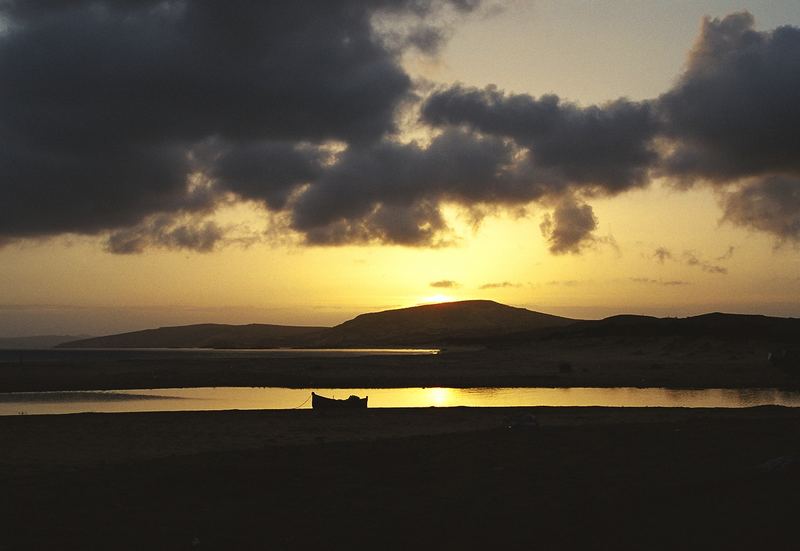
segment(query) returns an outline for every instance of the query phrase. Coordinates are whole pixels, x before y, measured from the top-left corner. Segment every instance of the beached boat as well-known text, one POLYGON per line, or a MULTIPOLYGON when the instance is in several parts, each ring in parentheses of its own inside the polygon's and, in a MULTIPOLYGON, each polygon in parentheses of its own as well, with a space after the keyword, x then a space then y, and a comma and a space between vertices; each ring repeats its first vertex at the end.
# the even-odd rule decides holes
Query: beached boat
POLYGON ((312 408, 316 410, 351 410, 366 409, 367 405, 368 397, 361 398, 352 394, 348 399, 336 399, 324 397, 312 392, 312 408))

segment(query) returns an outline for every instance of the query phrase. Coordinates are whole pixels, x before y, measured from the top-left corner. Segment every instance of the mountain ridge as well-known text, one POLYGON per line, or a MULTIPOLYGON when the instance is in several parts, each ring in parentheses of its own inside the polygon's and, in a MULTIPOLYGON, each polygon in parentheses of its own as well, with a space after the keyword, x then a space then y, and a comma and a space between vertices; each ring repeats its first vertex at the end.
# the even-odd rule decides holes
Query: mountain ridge
POLYGON ((332 328, 323 334, 321 344, 327 346, 353 346, 363 342, 378 345, 427 344, 445 343, 454 340, 475 337, 489 337, 521 330, 530 330, 568 325, 575 320, 506 305, 488 300, 469 300, 417 306, 371 313, 365 313, 332 328))
POLYGON ((503 334, 546 327, 568 325, 576 320, 514 307, 487 300, 469 300, 417 306, 361 314, 334 327, 298 326, 285 326, 266 324, 231 325, 217 324, 200 324, 149 329, 64 343, 60 348, 170 348, 262 348, 295 347, 301 348, 371 346, 408 346, 445 343, 454 339, 498 336, 503 334))
POLYGON ((33 336, 11 337, 0 337, 0 349, 8 350, 11 349, 48 349, 59 345, 63 343, 92 338, 88 335, 31 335, 33 336))
POLYGON ((287 326, 271 324, 252 324, 236 325, 205 323, 180 326, 169 326, 79 340, 60 344, 57 348, 274 348, 290 346, 302 335, 314 333, 328 328, 312 326, 287 326))
POLYGON ((510 306, 488 300, 467 300, 364 313, 333 327, 262 324, 231 325, 221 324, 200 324, 164 327, 67 342, 56 346, 62 348, 315 348, 396 347, 464 345, 509 346, 530 345, 543 339, 582 339, 681 337, 707 337, 726 340, 748 339, 789 341, 800 338, 800 319, 715 312, 682 318, 621 314, 598 320, 577 320, 510 306))

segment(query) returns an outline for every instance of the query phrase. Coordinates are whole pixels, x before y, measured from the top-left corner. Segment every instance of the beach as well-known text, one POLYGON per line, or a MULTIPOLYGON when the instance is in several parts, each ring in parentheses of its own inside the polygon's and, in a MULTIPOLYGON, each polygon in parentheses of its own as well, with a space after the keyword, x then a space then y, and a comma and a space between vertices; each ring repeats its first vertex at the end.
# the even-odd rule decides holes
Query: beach
POLYGON ((800 411, 765 406, 742 410, 603 408, 435 408, 367 411, 361 414, 323 415, 313 411, 275 411, 14 416, 1 418, 3 508, 1 549, 153 549, 512 548, 583 549, 768 548, 794 540, 794 516, 800 501, 800 411))
MULTIPOLYGON (((800 503, 800 409, 778 407, 731 409, 560 407, 427 407, 326 415, 310 410, 177 412, 0 416, 0 484, 4 490, 0 549, 458 549, 696 549, 768 548, 794 541, 794 514, 800 503)), ((0 386, 4 392, 210 386, 360 387, 365 388, 417 386, 489 387, 493 386, 723 388, 796 388, 794 376, 768 366, 757 344, 690 341, 675 344, 637 341, 567 347, 557 345, 500 350, 476 349, 449 350, 435 356, 371 356, 340 358, 235 358, 214 356, 158 361, 135 359, 3 363, 0 367, 0 386)))

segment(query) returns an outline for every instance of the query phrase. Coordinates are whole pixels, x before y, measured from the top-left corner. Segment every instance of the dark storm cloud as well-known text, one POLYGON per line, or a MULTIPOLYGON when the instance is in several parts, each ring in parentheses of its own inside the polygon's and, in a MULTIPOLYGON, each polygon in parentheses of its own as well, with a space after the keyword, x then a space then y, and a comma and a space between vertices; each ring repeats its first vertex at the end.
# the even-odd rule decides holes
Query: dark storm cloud
POLYGON ((425 53, 432 54, 437 52, 444 42, 445 38, 441 30, 435 27, 427 26, 418 26, 409 33, 406 38, 405 44, 412 46, 425 53))
MULTIPOLYGON (((774 235, 781 241, 798 239, 800 164, 796 137, 800 116, 800 29, 787 26, 768 32, 755 31, 753 17, 748 13, 737 13, 721 19, 705 19, 700 36, 690 54, 686 70, 672 89, 655 100, 635 103, 624 99, 597 106, 579 107, 551 94, 537 98, 524 94, 507 94, 491 86, 483 89, 454 86, 434 92, 423 105, 422 118, 436 127, 463 126, 478 134, 509 138, 528 152, 538 186, 551 196, 566 191, 587 198, 599 194, 611 195, 647 184, 651 173, 658 173, 686 186, 703 181, 712 183, 724 194, 725 220, 774 235)), ((594 229, 587 216, 561 216, 563 230, 550 237, 553 252, 580 251, 570 244, 593 239, 591 233, 580 234, 594 229), (578 223, 569 227, 570 219, 578 223)), ((554 232, 556 212, 542 224, 546 232, 554 232)))
POLYGON ((441 280, 439 281, 431 282, 429 285, 434 288, 456 288, 460 287, 459 283, 455 281, 451 280, 441 280))
MULTIPOLYGON (((549 210, 540 227, 553 253, 579 253, 592 244, 614 241, 595 235, 598 223, 589 201, 646 186, 654 173, 688 186, 703 181, 721 195, 725 221, 774 235, 779 241, 800 242, 800 162, 795 135, 800 122, 800 29, 785 26, 769 32, 755 31, 748 13, 707 20, 675 87, 651 101, 635 102, 623 98, 599 105, 580 106, 553 95, 508 94, 496 88, 440 87, 423 101, 399 61, 407 48, 435 54, 449 33, 437 20, 443 9, 472 12, 477 0, 308 0, 304 2, 76 0, 29 2, 0 0, 0 15, 7 23, 0 37, 0 244, 18 238, 74 233, 105 234, 112 252, 137 252, 150 247, 212 249, 230 241, 209 218, 218 204, 250 200, 279 215, 309 245, 366 243, 437 246, 457 241, 441 210, 447 202, 474 212, 520 208, 533 202, 549 210), (400 143, 397 132, 398 111, 420 101, 421 121, 435 135, 429 143, 400 143)), ((726 269, 696 256, 673 257, 665 248, 656 259, 678 261, 712 272, 726 269)))
POLYGON ((569 197, 561 201, 555 208, 552 215, 546 215, 540 226, 541 231, 548 242, 550 251, 555 254, 572 253, 577 253, 584 247, 592 242, 592 232, 597 228, 597 220, 590 205, 580 203, 573 198, 569 197))
POLYGON ((345 152, 292 206, 292 223, 294 228, 304 234, 309 243, 334 244, 377 241, 410 245, 435 245, 441 232, 447 229, 438 205, 444 200, 467 206, 483 203, 514 205, 528 202, 541 196, 543 191, 529 184, 526 164, 515 162, 516 149, 499 138, 483 137, 452 128, 436 138, 426 148, 416 143, 402 144, 387 140, 365 147, 354 147, 345 152))
POLYGON ((458 85, 432 93, 423 106, 422 117, 428 124, 444 128, 460 127, 479 135, 509 140, 525 155, 527 194, 517 197, 519 204, 544 197, 559 203, 553 213, 546 215, 540 227, 555 254, 578 253, 589 243, 598 239, 592 234, 598 225, 590 205, 577 203, 577 196, 612 195, 647 184, 649 170, 657 158, 653 143, 658 125, 648 102, 637 103, 622 99, 599 106, 582 107, 563 101, 556 95, 545 95, 538 99, 526 94, 506 94, 492 86, 483 89, 467 88, 458 85))
POLYGON ((363 213, 356 217, 344 217, 324 225, 308 227, 302 231, 307 244, 329 246, 378 243, 412 246, 425 246, 434 247, 447 244, 442 238, 441 233, 448 229, 437 205, 422 202, 409 205, 395 206, 380 204, 373 206, 369 212, 363 213))
MULTIPOLYGON (((91 233, 134 227, 151 215, 193 212, 210 208, 214 193, 233 192, 246 199, 262 200, 269 208, 282 208, 293 186, 317 177, 320 164, 311 144, 332 140, 364 146, 395 130, 394 113, 400 104, 414 97, 410 79, 400 67, 396 52, 388 48, 371 23, 380 14, 423 18, 438 11, 446 0, 410 0, 271 2, 231 1, 131 1, 115 0, 22 2, 0 1, 0 15, 7 24, 0 37, 0 202, 4 210, 0 226, 1 239, 49 235, 68 232, 91 233), (193 149, 211 139, 228 145, 211 172, 216 178, 216 189, 208 189, 204 201, 198 201, 189 177, 198 168, 193 162, 193 149)), ((427 36, 418 33, 409 40, 419 47, 433 47, 433 26, 427 36)), ((450 2, 456 10, 469 11, 474 2, 450 2)))
POLYGON ((28 137, 58 143, 75 139, 101 144, 113 136, 114 141, 191 140, 216 134, 230 139, 276 138, 370 140, 393 128, 393 113, 396 102, 410 92, 410 80, 375 39, 369 23, 370 3, 210 2, 201 1, 148 4, 90 2, 84 5, 64 2, 65 7, 24 19, 3 37, 0 59, 4 80, 15 84, 3 88, 3 125, 28 137), (43 117, 40 109, 46 105, 52 110, 43 117))
POLYGON ((264 142, 225 147, 216 158, 209 162, 209 172, 219 185, 245 199, 262 201, 269 208, 279 210, 285 207, 289 195, 298 185, 315 180, 322 172, 322 153, 314 147, 284 142, 264 142))
POLYGON ((755 31, 753 16, 747 12, 730 15, 722 19, 705 19, 699 39, 690 55, 687 69, 675 88, 659 98, 659 111, 665 122, 666 135, 675 148, 664 160, 661 170, 687 185, 702 179, 715 185, 723 199, 724 221, 774 235, 778 242, 800 242, 800 153, 798 149, 797 132, 800 121, 800 28, 785 26, 766 32, 755 31))
POLYGON ((646 184, 648 169, 657 157, 651 142, 657 126, 648 103, 636 103, 622 99, 600 106, 581 107, 561 100, 557 95, 546 95, 537 99, 525 94, 506 94, 492 86, 482 89, 455 86, 435 93, 425 103, 422 112, 424 121, 437 126, 453 125, 465 126, 485 134, 513 139, 521 147, 527 148, 535 166, 542 172, 543 181, 550 186, 571 186, 586 187, 598 192, 612 194, 646 184))
POLYGON ((690 54, 687 69, 674 88, 658 99, 659 113, 665 120, 665 135, 673 140, 676 149, 664 158, 664 169, 670 175, 692 179, 703 178, 722 184, 738 178, 780 172, 799 173, 800 169, 796 135, 800 122, 800 28, 786 26, 767 33, 753 30, 754 20, 750 13, 737 13, 721 19, 705 19, 699 39, 690 54))
POLYGON ((780 242, 787 241, 800 242, 800 177, 776 176, 749 182, 724 195, 723 204, 725 221, 775 235, 780 242))
POLYGON ((189 249, 204 252, 210 252, 224 237, 224 231, 212 221, 177 221, 168 216, 161 215, 136 226, 115 231, 109 237, 106 243, 107 250, 119 254, 138 254, 150 248, 181 249, 189 249))
POLYGON ((1 139, 3 146, 0 150, 0 204, 4 213, 0 218, 0 235, 8 237, 33 236, 71 232, 95 233, 104 229, 135 224, 146 214, 163 210, 202 209, 210 206, 211 197, 205 192, 187 191, 186 180, 188 165, 184 152, 173 146, 153 147, 139 146, 84 148, 79 144, 69 149, 28 146, 11 139, 1 139))

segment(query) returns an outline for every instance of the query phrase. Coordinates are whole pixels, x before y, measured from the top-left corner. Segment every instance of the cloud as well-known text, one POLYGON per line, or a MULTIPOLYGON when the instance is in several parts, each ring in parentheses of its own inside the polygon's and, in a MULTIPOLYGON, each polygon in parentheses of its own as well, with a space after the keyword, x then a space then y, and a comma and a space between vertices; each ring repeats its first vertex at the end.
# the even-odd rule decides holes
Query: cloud
POLYGON ((732 258, 735 252, 735 247, 731 245, 732 246, 729 246, 726 252, 720 256, 716 258, 716 261, 724 261, 728 260, 732 258))
POLYGON ((573 287, 581 284, 582 282, 578 280, 551 280, 546 283, 547 285, 556 286, 562 286, 573 287))
POLYGON ((555 254, 576 253, 593 241, 592 232, 597 228, 597 220, 593 212, 592 207, 586 204, 582 204, 571 198, 566 198, 559 203, 554 210, 552 215, 546 214, 540 226, 541 232, 548 242, 550 251, 555 254))
MULTIPOLYGON (((718 265, 702 259, 697 252, 690 250, 685 250, 679 258, 674 255, 670 250, 663 246, 656 249, 652 256, 661 264, 668 260, 678 260, 690 267, 696 267, 708 273, 723 274, 728 274, 728 268, 718 265)), ((716 258, 716 262, 723 262, 732 258, 735 250, 735 246, 729 246, 725 253, 716 258)))
POLYGON ((687 281, 681 280, 669 280, 655 279, 639 277, 630 278, 632 282, 640 283, 665 286, 682 286, 691 284, 687 281))
POLYGON ((780 243, 788 241, 800 243, 800 177, 787 177, 776 176, 758 180, 750 181, 723 195, 724 221, 774 235, 780 243))
POLYGON ((441 280, 439 281, 431 282, 429 287, 438 288, 457 288, 461 286, 458 282, 451 280, 441 280))
MULTIPOLYGON (((8 23, 0 39, 0 173, 4 174, 0 187, 0 236, 2 240, 72 233, 96 234, 111 231, 135 233, 148 217, 206 212, 230 192, 245 200, 259 200, 271 209, 284 209, 293 190, 318 178, 327 142, 363 147, 396 132, 395 112, 415 97, 411 80, 399 64, 399 53, 371 23, 380 16, 423 22, 434 33, 438 14, 448 5, 458 12, 471 11, 478 2, 435 0, 346 0, 334 2, 167 1, 58 0, 44 3, 10 1, 0 2, 0 17, 8 23), (201 202, 194 192, 192 180, 200 171, 214 183, 201 202), (208 156, 209 140, 219 149, 208 156)), ((427 39, 417 33, 412 41, 418 48, 427 39)))
POLYGON ((727 268, 704 261, 698 258, 695 252, 691 251, 684 251, 683 256, 682 257, 686 265, 693 267, 697 267, 706 272, 717 274, 727 274, 728 272, 727 268))
POLYGON ((436 92, 429 97, 422 108, 422 119, 435 126, 464 126, 483 134, 511 139, 529 155, 536 173, 530 181, 555 192, 567 187, 580 188, 595 193, 613 194, 647 184, 648 170, 657 157, 652 144, 657 127, 649 102, 636 103, 622 99, 600 106, 582 107, 563 101, 556 95, 545 95, 538 99, 526 94, 507 94, 492 86, 480 89, 457 85, 436 92))
POLYGON ((800 241, 800 157, 797 153, 796 135, 800 122, 800 32, 797 27, 785 26, 766 32, 754 31, 754 17, 746 11, 718 19, 705 18, 699 38, 690 54, 686 70, 675 87, 658 99, 658 110, 664 121, 665 136, 670 142, 670 151, 661 162, 660 171, 686 185, 707 181, 718 190, 722 200, 725 222, 774 235, 778 243, 800 241))
MULTIPOLYGON (((637 103, 623 98, 597 105, 580 106, 553 94, 538 97, 464 85, 434 86, 432 93, 416 87, 400 63, 409 48, 434 56, 446 39, 453 16, 478 10, 478 0, 344 0, 337 2, 309 2, 55 0, 43 3, 0 0, 0 16, 7 24, 0 38, 0 206, 0 242, 70 233, 104 235, 110 252, 127 253, 160 247, 208 250, 233 242, 212 218, 217 206, 237 201, 254 202, 284 222, 280 231, 307 245, 379 244, 434 247, 458 241, 442 212, 443 205, 457 205, 470 212, 516 212, 530 204, 546 209, 540 228, 553 254, 580 253, 593 244, 616 242, 600 235, 591 200, 645 187, 657 175, 682 186, 709 185, 719 194, 725 222, 773 235, 778 243, 800 243, 800 165, 795 136, 800 120, 800 29, 788 26, 761 32, 748 12, 706 20, 677 83, 659 97, 637 103), (430 141, 401 142, 400 119, 417 109, 430 141)), ((724 273, 725 268, 684 253, 680 261, 713 273, 724 273)), ((665 248, 654 256, 661 263, 673 257, 665 248)))
POLYGON ((496 289, 503 288, 515 288, 520 287, 520 284, 516 284, 508 281, 501 282, 494 282, 482 284, 479 288, 481 290, 496 289))
POLYGON ((654 251, 653 255, 659 262, 663 264, 666 260, 674 258, 670 250, 664 247, 659 247, 654 251))
POLYGON ((208 172, 218 185, 236 194, 243 199, 261 201, 270 209, 279 210, 285 207, 290 195, 298 186, 316 179, 322 172, 325 152, 319 148, 308 145, 289 142, 275 142, 267 141, 237 145, 221 144, 216 147, 209 147, 206 155, 213 155, 212 159, 207 159, 208 172))
MULTIPOLYGON (((661 175, 684 187, 704 183, 714 186, 723 199, 725 221, 774 235, 778 241, 800 242, 798 187, 800 183, 800 158, 796 150, 796 130, 800 125, 800 29, 787 25, 768 32, 755 31, 753 15, 743 11, 720 19, 706 18, 685 70, 674 87, 657 98, 639 103, 621 99, 601 105, 579 107, 551 94, 535 98, 526 94, 508 94, 492 86, 480 89, 457 85, 435 91, 422 106, 422 118, 435 127, 463 127, 478 134, 507 138, 529 155, 531 182, 549 202, 568 193, 586 200, 597 195, 612 195, 647 185, 653 175, 661 175)), ((567 240, 563 246, 551 241, 552 252, 581 250, 567 240)), ((544 231, 553 231, 555 214, 545 220, 544 231)))
POLYGON ((136 226, 115 231, 108 238, 106 243, 107 249, 111 252, 119 254, 136 254, 150 248, 181 249, 187 249, 199 252, 211 252, 217 244, 223 240, 224 232, 214 221, 180 221, 164 215, 159 215, 136 226))
POLYGON ((664 168, 668 174, 693 179, 701 178, 717 183, 726 183, 745 177, 785 172, 796 173, 800 170, 800 161, 795 146, 796 130, 800 124, 800 104, 796 101, 800 86, 800 28, 785 26, 769 32, 754 31, 754 17, 744 11, 720 19, 705 18, 699 38, 689 56, 686 70, 675 87, 658 99, 658 111, 665 120, 664 134, 673 140, 674 150, 664 158, 664 168))
POLYGON ((466 206, 483 203, 515 205, 539 197, 541 192, 526 185, 526 165, 515 162, 516 149, 497 138, 477 136, 457 129, 451 129, 438 136, 426 147, 414 142, 405 144, 386 139, 368 146, 348 148, 291 207, 292 227, 304 235, 309 244, 334 244, 379 242, 408 245, 434 246, 446 241, 448 229, 440 210, 441 203, 446 201, 466 206))

